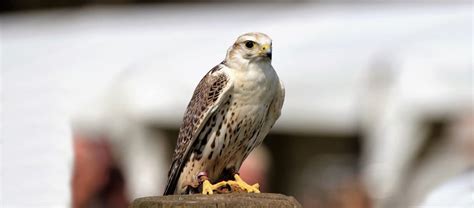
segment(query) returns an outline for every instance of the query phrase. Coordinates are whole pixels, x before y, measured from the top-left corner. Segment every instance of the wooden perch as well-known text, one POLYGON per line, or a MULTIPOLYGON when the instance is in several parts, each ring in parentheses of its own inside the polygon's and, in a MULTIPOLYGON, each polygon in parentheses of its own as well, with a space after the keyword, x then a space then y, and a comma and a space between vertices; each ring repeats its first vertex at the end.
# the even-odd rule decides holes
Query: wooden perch
POLYGON ((189 195, 180 195, 158 196, 139 198, 133 201, 129 208, 166 208, 170 207, 193 208, 201 207, 230 208, 251 207, 274 208, 298 208, 303 207, 292 197, 280 194, 268 193, 262 193, 258 194, 252 193, 233 193, 231 194, 225 194, 203 195, 199 194, 189 195))

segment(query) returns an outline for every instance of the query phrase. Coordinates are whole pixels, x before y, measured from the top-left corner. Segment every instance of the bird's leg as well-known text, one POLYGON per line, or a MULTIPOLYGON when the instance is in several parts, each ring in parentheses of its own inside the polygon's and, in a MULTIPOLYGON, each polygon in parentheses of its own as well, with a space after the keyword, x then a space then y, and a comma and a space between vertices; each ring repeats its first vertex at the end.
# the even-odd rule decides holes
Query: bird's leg
POLYGON ((239 174, 234 174, 234 177, 235 181, 229 180, 231 181, 227 181, 227 185, 228 184, 232 186, 235 185, 247 192, 250 193, 260 193, 259 188, 259 184, 257 183, 253 185, 250 185, 248 184, 240 178, 239 174))
POLYGON ((218 191, 218 189, 222 187, 227 185, 227 182, 223 181, 220 182, 212 185, 208 178, 206 172, 201 172, 199 173, 198 174, 198 179, 200 184, 202 184, 202 194, 207 195, 212 195, 214 192, 214 190, 218 191))

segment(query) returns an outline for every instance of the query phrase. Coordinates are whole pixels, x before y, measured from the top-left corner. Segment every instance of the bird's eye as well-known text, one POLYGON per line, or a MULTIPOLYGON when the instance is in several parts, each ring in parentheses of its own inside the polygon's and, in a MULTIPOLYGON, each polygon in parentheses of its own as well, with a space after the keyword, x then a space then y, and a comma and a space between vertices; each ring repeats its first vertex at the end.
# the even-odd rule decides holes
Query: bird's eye
POLYGON ((247 41, 245 44, 246 47, 250 49, 251 48, 254 46, 254 42, 252 41, 247 41))

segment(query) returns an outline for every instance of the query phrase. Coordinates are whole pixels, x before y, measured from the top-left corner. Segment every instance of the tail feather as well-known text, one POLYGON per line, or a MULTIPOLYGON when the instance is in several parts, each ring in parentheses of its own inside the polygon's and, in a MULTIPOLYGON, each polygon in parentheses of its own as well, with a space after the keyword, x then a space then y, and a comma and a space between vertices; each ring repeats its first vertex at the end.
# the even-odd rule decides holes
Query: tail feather
POLYGON ((163 195, 172 195, 174 194, 176 189, 178 176, 177 171, 176 171, 178 167, 175 166, 177 166, 175 161, 174 161, 171 166, 169 171, 167 184, 164 192, 163 195))

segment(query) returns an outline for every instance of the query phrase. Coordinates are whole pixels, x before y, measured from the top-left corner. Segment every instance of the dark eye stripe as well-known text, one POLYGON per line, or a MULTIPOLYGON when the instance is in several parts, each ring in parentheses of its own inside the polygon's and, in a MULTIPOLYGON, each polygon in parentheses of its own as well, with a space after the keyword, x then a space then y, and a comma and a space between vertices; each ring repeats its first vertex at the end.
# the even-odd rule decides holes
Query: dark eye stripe
POLYGON ((247 41, 245 44, 246 47, 248 48, 252 48, 254 46, 254 42, 252 41, 247 41))

